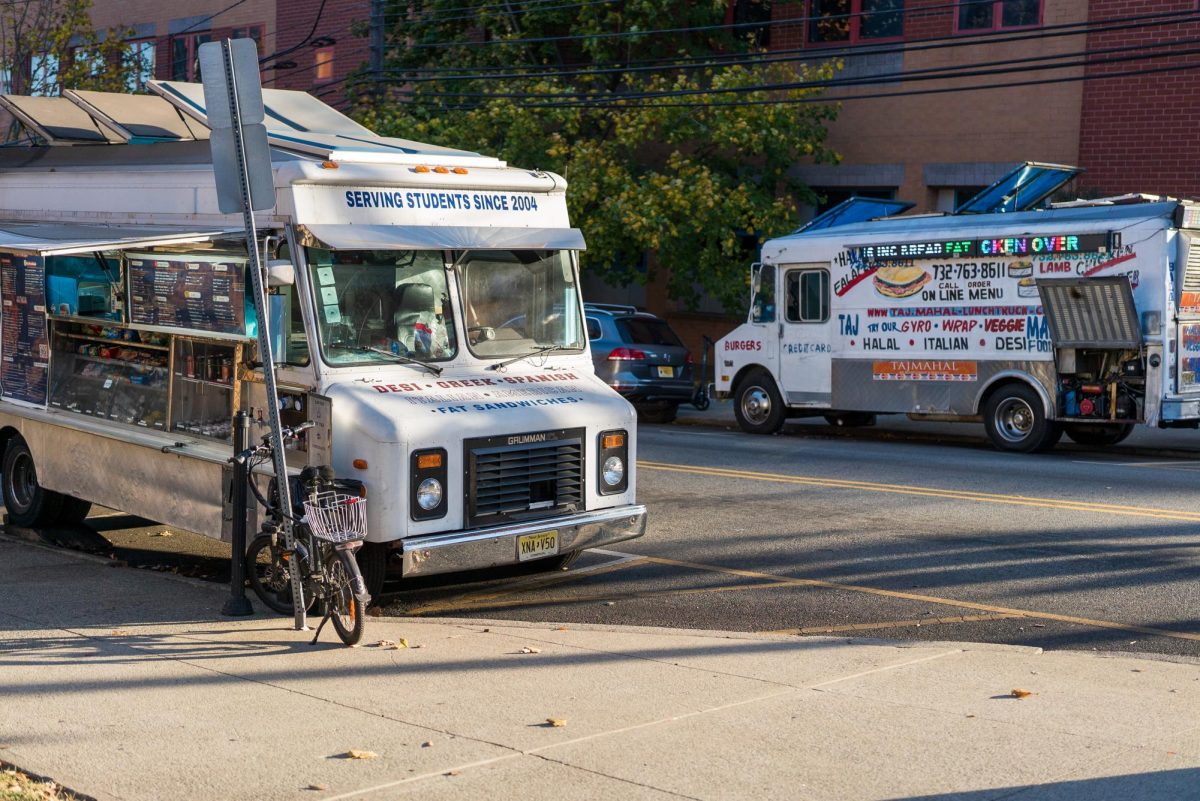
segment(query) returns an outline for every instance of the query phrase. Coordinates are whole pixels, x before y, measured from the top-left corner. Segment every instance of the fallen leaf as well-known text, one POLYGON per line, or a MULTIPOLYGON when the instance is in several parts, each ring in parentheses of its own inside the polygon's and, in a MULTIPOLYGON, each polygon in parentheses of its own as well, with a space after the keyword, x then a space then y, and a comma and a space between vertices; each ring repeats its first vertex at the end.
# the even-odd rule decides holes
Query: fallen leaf
POLYGON ((397 644, 393 641, 389 640, 381 640, 376 643, 376 647, 385 648, 393 647, 397 644))
POLYGON ((488 628, 484 628, 482 631, 482 633, 489 633, 490 631, 490 629, 488 628))
POLYGON ((396 646, 397 649, 402 648, 408 648, 410 643, 404 638, 400 638, 397 643, 396 646))
POLYGON ((129 631, 117 629, 111 631, 111 636, 127 636, 131 633, 129 631))
POLYGON ((1011 689, 1011 696, 1016 698, 1021 699, 1028 697, 1034 694, 1033 692, 1025 689, 1017 688, 1011 689))
POLYGON ((532 647, 525 646, 520 649, 519 653, 526 654, 537 654, 541 653, 541 649, 532 647))
POLYGON ((313 791, 323 791, 329 789, 326 786, 318 784, 310 784, 303 789, 313 791))
POLYGON ((175 535, 169 530, 163 530, 150 535, 156 537, 170 537, 175 535))
POLYGON ((967 718, 975 718, 975 715, 971 714, 966 715, 967 718))
POLYGON ((546 722, 552 727, 565 727, 567 723, 566 719, 548 718, 547 717, 546 722))
POLYGON ((1140 673, 1144 671, 1141 669, 1131 669, 1131 672, 1140 673))
POLYGON ((382 609, 378 606, 372 606, 368 608, 367 613, 368 616, 378 617, 383 615, 382 609))
POLYGON ((421 744, 421 748, 426 748, 433 747, 433 742, 431 741, 426 741, 421 744))
POLYGON ((410 646, 410 647, 414 649, 422 648, 424 646, 421 644, 414 644, 410 646))
POLYGON ((560 626, 555 630, 560 631, 564 631, 568 630, 566 626, 560 626))
POLYGON ((449 776, 456 776, 460 775, 460 771, 456 770, 451 770, 444 774, 444 775, 449 776))
POLYGON ((347 753, 348 759, 365 760, 374 759, 379 756, 373 751, 351 749, 347 753))

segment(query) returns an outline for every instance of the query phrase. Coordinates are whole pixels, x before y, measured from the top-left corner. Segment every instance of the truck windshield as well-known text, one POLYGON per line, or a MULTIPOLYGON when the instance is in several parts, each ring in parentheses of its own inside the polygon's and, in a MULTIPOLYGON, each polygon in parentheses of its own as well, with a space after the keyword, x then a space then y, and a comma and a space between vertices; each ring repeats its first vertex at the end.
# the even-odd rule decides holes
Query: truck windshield
POLYGON ((580 351, 585 345, 579 297, 570 253, 562 251, 473 251, 460 254, 456 262, 468 345, 475 355, 482 358, 517 357, 550 349, 580 351))
POLYGON ((457 350, 443 251, 404 251, 328 250, 308 247, 307 253, 324 361, 336 366, 399 362, 390 354, 424 362, 453 359, 457 350))

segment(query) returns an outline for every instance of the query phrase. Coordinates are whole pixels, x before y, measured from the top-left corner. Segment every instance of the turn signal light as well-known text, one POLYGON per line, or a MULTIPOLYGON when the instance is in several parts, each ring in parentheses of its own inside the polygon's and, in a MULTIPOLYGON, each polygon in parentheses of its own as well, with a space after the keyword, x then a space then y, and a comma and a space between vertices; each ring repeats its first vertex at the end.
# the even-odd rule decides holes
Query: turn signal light
POLYGON ((620 360, 639 361, 646 360, 646 355, 644 351, 637 349, 622 347, 617 347, 608 355, 608 360, 620 360))
POLYGON ((438 166, 433 169, 434 172, 440 174, 445 174, 449 173, 449 169, 443 166, 438 166))
POLYGON ((443 457, 441 453, 431 453, 419 455, 417 459, 417 467, 422 470, 440 468, 443 464, 443 457))
POLYGON ((426 166, 416 166, 413 171, 417 173, 427 173, 431 170, 426 166))
POLYGON ((355 459, 352 463, 353 467, 360 470, 364 470, 368 468, 368 464, 367 460, 363 459, 355 459))
POLYGON ((605 434, 602 439, 602 449, 606 450, 619 448, 623 446, 625 441, 625 437, 623 433, 605 434))
POLYGON ((322 168, 327 169, 335 169, 339 168, 339 164, 332 161, 326 160, 321 163, 322 168))
POLYGON ((463 175, 468 174, 469 170, 463 167, 455 167, 452 171, 456 174, 463 175))

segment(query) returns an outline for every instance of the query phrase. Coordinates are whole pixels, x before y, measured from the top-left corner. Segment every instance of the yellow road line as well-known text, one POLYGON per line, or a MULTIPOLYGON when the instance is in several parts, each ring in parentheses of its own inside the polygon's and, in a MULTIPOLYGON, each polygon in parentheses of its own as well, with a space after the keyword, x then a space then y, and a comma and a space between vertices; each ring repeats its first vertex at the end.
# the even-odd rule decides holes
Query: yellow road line
POLYGON ((950 499, 975 502, 1046 508, 1079 512, 1120 515, 1192 522, 1200 522, 1200 513, 1150 507, 1064 500, 1031 496, 999 494, 828 478, 819 478, 731 469, 680 465, 643 461, 638 461, 638 467, 642 469, 810 486, 950 499))
POLYGON ((967 601, 849 584, 842 584, 814 579, 791 579, 770 574, 658 557, 646 557, 646 561, 698 570, 702 570, 799 586, 848 591, 901 599, 1035 619, 1041 619, 1192 641, 1200 641, 1200 633, 1180 632, 1165 629, 1044 612, 998 606, 967 601))
POLYGON ((771 630, 760 633, 796 635, 817 635, 834 633, 857 632, 899 628, 920 627, 934 625, 967 623, 972 622, 987 622, 1018 618, 1019 616, 1008 614, 981 614, 938 617, 930 617, 919 619, 871 623, 849 624, 837 626, 816 626, 771 630))

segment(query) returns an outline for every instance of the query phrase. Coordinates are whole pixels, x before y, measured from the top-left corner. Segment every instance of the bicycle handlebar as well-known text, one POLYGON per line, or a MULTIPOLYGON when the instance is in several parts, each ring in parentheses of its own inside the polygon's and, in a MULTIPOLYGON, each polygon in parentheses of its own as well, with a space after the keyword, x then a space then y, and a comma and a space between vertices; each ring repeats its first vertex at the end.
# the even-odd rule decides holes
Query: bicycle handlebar
MULTIPOLYGON (((259 454, 270 452, 272 448, 271 441, 272 433, 267 433, 261 438, 261 443, 245 450, 233 457, 233 461, 239 464, 243 464, 250 458, 259 454)), ((316 423, 312 421, 307 421, 293 427, 283 427, 281 437, 285 440, 298 438, 300 434, 309 429, 315 427, 316 423)))

